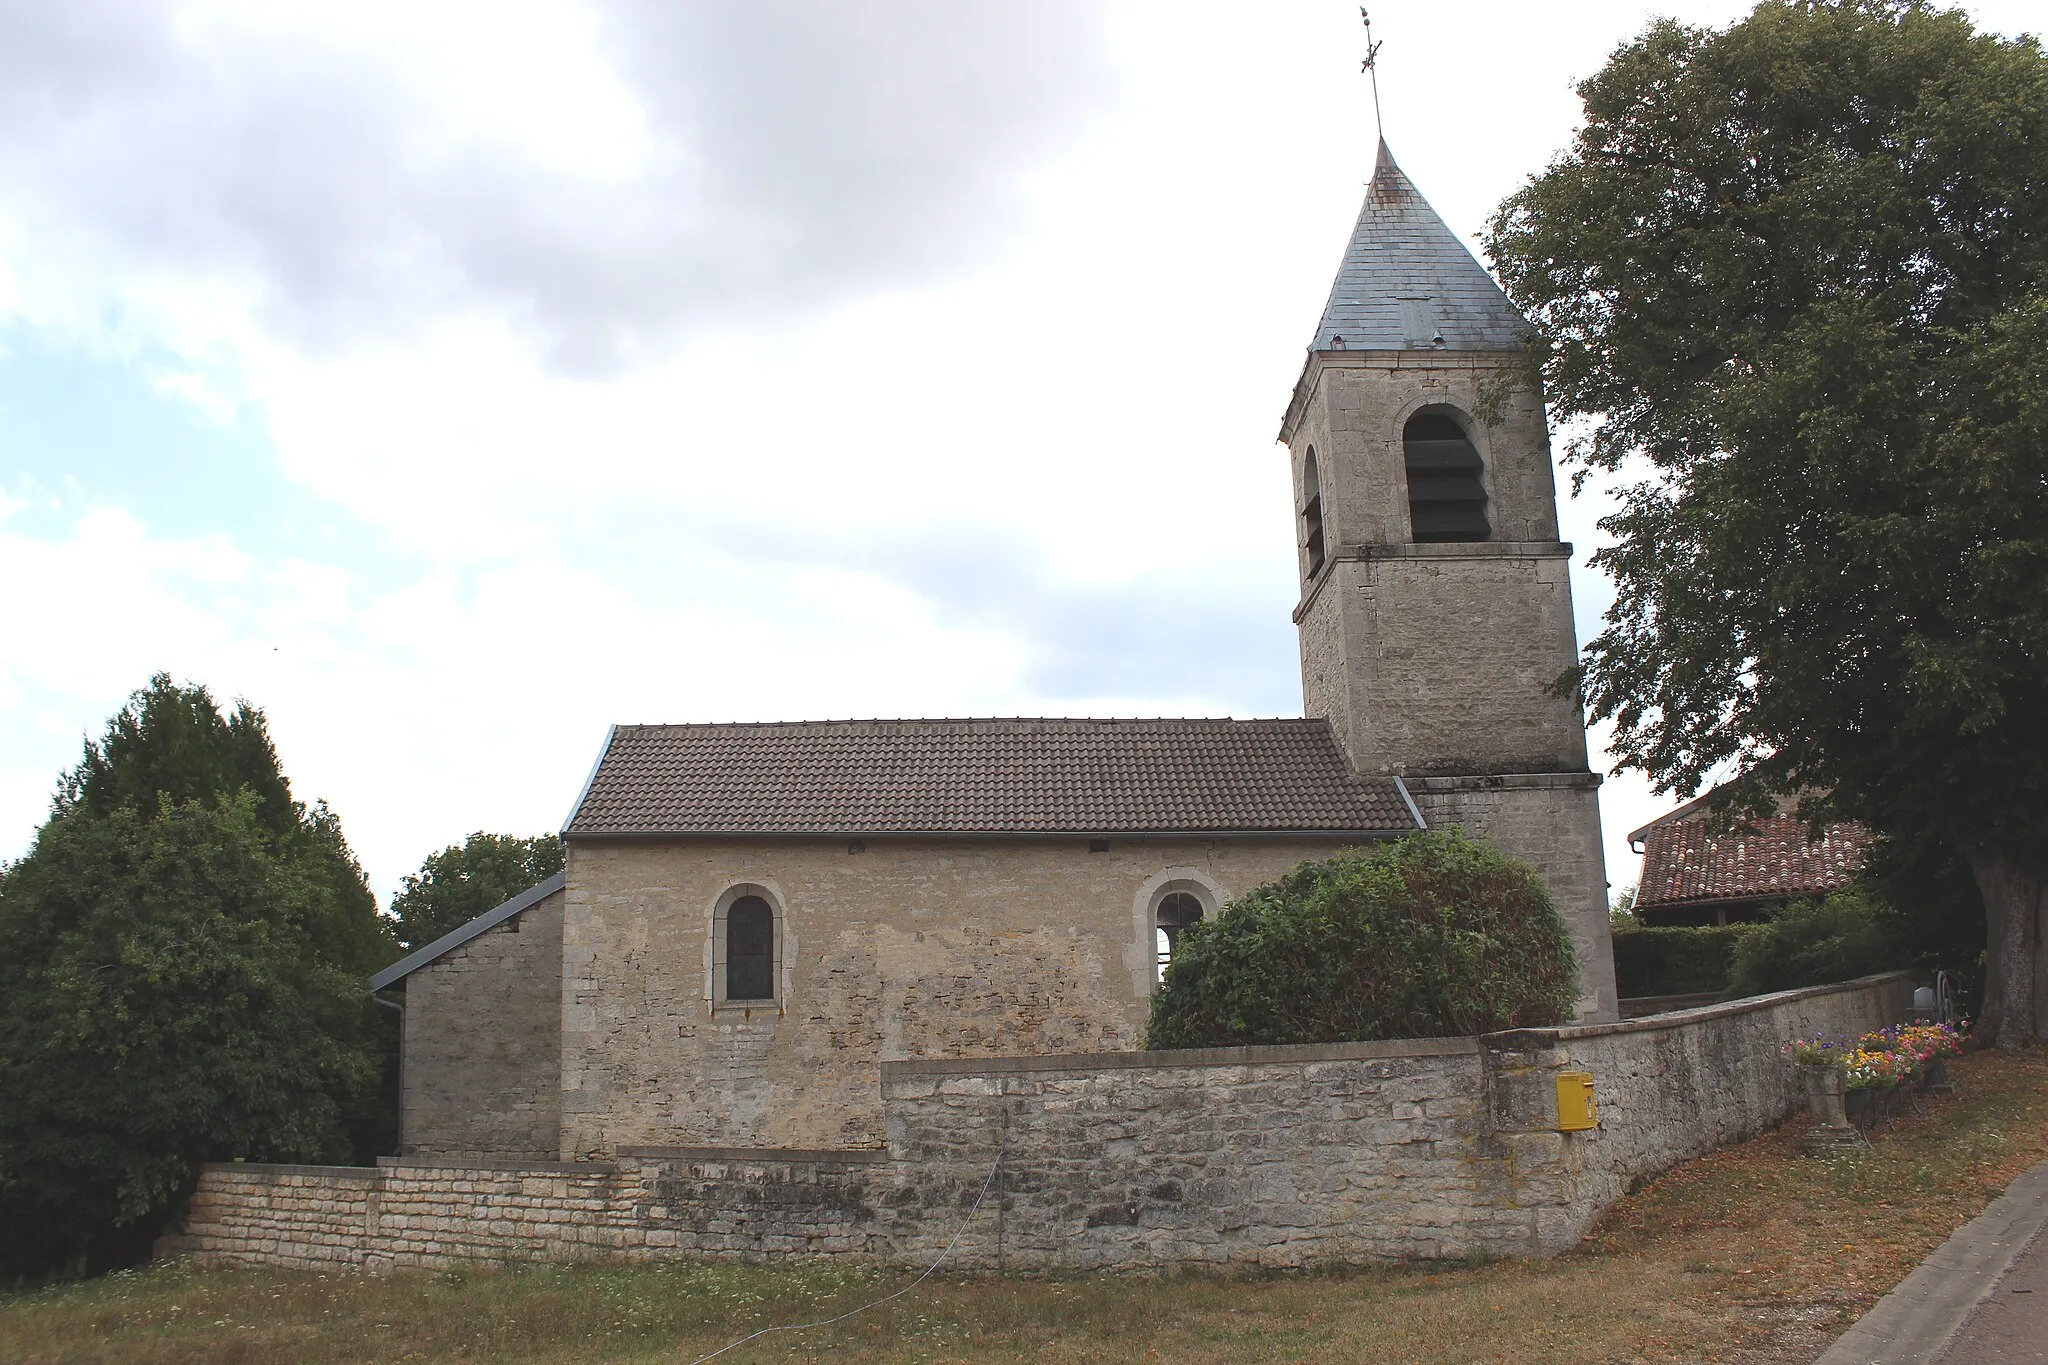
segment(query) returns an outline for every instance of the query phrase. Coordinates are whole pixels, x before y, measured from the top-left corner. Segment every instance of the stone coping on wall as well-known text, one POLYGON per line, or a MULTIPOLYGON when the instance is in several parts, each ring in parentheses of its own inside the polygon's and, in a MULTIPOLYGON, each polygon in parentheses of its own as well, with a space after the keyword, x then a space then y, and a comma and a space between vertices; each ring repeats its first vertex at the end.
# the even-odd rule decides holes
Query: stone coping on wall
POLYGON ((1403 781, 1412 793, 1430 795, 1449 793, 1467 793, 1474 790, 1596 790, 1603 782, 1602 776, 1589 770, 1556 772, 1427 776, 1405 775, 1403 781))
POLYGON ((255 1163, 231 1161, 201 1163, 201 1171, 212 1172, 315 1177, 325 1179, 355 1179, 373 1181, 381 1177, 383 1171, 372 1167, 277 1163, 255 1163))
POLYGON ((1475 1055, 1481 1050, 1477 1039, 1469 1037, 1392 1040, 1356 1043, 1253 1046, 1079 1054, 902 1060, 882 1062, 883 1082, 920 1077, 1190 1067, 1233 1067, 1246 1065, 1381 1060, 1394 1058, 1475 1055))
POLYGON ((890 1159, 887 1151, 879 1148, 821 1149, 662 1146, 623 1146, 616 1149, 616 1155, 625 1159, 730 1162, 794 1163, 828 1165, 884 1164, 890 1159))
POLYGON ((1759 1011, 1803 1000, 1831 995, 1858 988, 1872 988, 1917 978, 1921 974, 1908 970, 1873 975, 1846 982, 1794 989, 1615 1022, 1562 1025, 1545 1028, 1513 1030, 1483 1036, 1484 1043, 1497 1048, 1514 1048, 1634 1033, 1661 1031, 1759 1011))
POLYGON ((506 1171, 557 1174, 609 1174, 616 1171, 616 1166, 610 1163, 593 1161, 564 1162, 503 1156, 456 1154, 440 1155, 415 1155, 377 1158, 378 1167, 385 1170, 415 1169, 420 1170, 506 1171))

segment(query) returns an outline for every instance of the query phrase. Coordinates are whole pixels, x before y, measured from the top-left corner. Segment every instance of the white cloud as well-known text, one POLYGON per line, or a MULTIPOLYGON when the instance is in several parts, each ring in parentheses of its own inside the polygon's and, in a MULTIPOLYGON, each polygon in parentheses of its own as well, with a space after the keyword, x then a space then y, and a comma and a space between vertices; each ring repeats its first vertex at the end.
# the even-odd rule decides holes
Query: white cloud
MULTIPOLYGON (((382 886, 467 829, 537 830, 559 819, 608 721, 1022 711, 1273 712, 1295 706, 1290 508, 1274 431, 1371 162, 1354 5, 703 3, 104 2, 0 7, 0 312, 245 431, 268 431, 282 472, 328 520, 306 544, 258 552, 261 506, 215 508, 236 534, 171 535, 144 505, 0 474, 0 581, 38 585, 0 598, 0 848, 21 846, 79 740, 159 667, 266 706, 301 794, 330 796, 382 886)), ((1565 141, 1577 112, 1569 86, 1650 16, 1646 2, 1598 0, 1573 13, 1477 1, 1381 14, 1389 132, 1406 168, 1461 233, 1565 141)), ((1614 880, 1633 876, 1620 836, 1666 804, 1627 779, 1605 792, 1614 880)), ((1747 5, 1696 0, 1685 17, 1719 22, 1747 5)), ((1594 539, 1585 505, 1565 510, 1583 553, 1594 539)), ((1996 25, 2025 17, 2005 2, 1972 7, 1996 25)))

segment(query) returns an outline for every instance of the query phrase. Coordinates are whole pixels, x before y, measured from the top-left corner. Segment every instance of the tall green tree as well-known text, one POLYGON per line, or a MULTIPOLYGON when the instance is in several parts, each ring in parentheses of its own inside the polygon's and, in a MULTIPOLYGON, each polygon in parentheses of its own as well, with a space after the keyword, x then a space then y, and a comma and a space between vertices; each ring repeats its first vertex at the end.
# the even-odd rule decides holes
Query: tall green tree
POLYGON ((1957 850, 1983 893, 1988 948, 1985 1023, 2005 1047, 2048 1034, 2048 559, 2048 65, 2035 41, 1977 33, 1964 15, 1904 0, 1767 2, 1725 31, 1658 21, 1579 87, 1586 119, 1571 148, 1501 207, 1486 242, 1509 293, 1539 326, 1538 364, 1556 417, 1591 424, 1567 457, 1585 471, 1622 472, 1620 508, 1602 524, 1617 540, 1594 557, 1618 586, 1605 630, 1587 648, 1581 680, 1592 716, 1614 721, 1618 757, 1686 795, 1719 769, 1739 771, 1735 804, 1760 808, 1771 792, 1821 792, 1803 810, 1957 850))
POLYGON ((245 704, 224 718, 203 688, 181 688, 160 676, 134 698, 61 785, 51 815, 26 856, 0 876, 0 1146, 0 1268, 18 1273, 101 1266, 134 1257, 175 1210, 202 1160, 364 1161, 384 1150, 393 1124, 386 1087, 394 1030, 368 997, 363 976, 392 957, 392 944, 333 814, 293 803, 259 711, 245 704))
POLYGON ((478 832, 470 834, 462 844, 449 846, 426 857, 419 873, 406 875, 389 908, 398 941, 408 951, 424 946, 564 869, 564 849, 559 836, 547 834, 526 838, 478 832))

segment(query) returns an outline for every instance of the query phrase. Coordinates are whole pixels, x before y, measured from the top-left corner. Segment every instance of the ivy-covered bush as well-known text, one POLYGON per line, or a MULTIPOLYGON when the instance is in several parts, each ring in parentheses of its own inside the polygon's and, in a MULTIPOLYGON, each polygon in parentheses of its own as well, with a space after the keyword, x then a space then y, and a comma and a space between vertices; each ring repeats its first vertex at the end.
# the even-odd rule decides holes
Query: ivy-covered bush
POLYGON ((1774 920, 1748 927, 1733 953, 1727 995, 1743 997, 1808 986, 1835 983, 1912 965, 1912 953, 1898 940, 1896 912, 1869 890, 1854 888, 1827 896, 1823 901, 1795 903, 1774 920))
POLYGON ((1275 883, 1256 889, 1208 920, 1182 931, 1163 982, 1153 998, 1145 1045, 1154 1049, 1472 1035, 1504 1028, 1555 1023, 1568 1016, 1576 995, 1576 968, 1568 932, 1536 872, 1485 842, 1453 830, 1417 834, 1396 842, 1303 864, 1275 883))

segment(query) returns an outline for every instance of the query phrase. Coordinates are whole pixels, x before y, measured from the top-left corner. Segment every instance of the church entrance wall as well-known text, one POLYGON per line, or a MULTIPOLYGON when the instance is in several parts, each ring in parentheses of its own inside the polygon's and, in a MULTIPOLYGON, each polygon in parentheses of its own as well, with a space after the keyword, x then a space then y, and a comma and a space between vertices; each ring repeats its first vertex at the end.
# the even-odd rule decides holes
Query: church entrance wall
POLYGON ((182 1232, 159 1246, 209 1265, 439 1266, 481 1261, 828 1255, 927 1265, 950 1240, 962 1266, 1028 1270, 1235 1264, 1289 1267, 1348 1260, 1551 1254, 1572 1247, 1633 1180, 1782 1122, 1802 1105, 1796 1074, 1777 1053, 1784 1037, 1861 1032, 1905 1017, 1914 978, 1898 973, 1645 1019, 1453 1039, 1324 1046, 907 1061, 880 1068, 887 1148, 809 1151, 620 1145, 607 1162, 493 1163, 479 1158, 389 1161, 375 1170, 230 1164, 205 1167, 182 1232), (1592 1131, 1559 1131, 1558 1072, 1591 1072, 1601 1121, 1592 1131))

